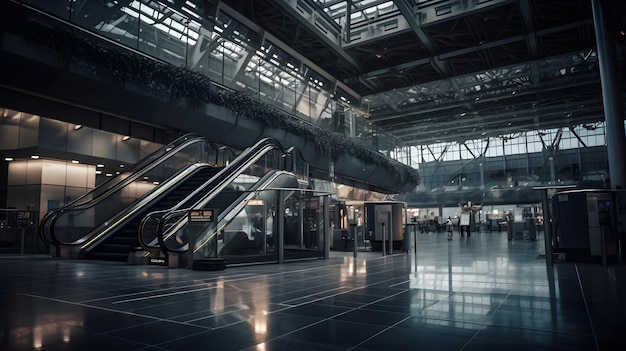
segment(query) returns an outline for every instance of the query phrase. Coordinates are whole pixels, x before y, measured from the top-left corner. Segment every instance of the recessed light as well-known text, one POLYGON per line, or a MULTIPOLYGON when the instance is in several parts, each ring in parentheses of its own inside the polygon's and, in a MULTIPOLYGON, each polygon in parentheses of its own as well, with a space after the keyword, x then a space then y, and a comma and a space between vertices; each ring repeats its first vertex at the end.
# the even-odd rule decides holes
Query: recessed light
POLYGON ((95 174, 100 175, 98 174, 102 174, 102 171, 98 170, 97 171, 96 169, 95 174))
POLYGON ((72 160, 71 162, 74 164, 76 164, 81 163, 77 160, 72 160))
POLYGON ((124 164, 120 164, 119 166, 120 168, 124 168, 126 166, 124 164))
POLYGON ((106 173, 107 178, 108 177, 112 177, 113 174, 111 173, 106 173))
POLYGON ((31 159, 38 159, 41 158, 37 155, 33 155, 32 154, 31 159))
POLYGON ((74 127, 75 130, 78 130, 82 128, 82 125, 78 124, 77 123, 74 127))
POLYGON ((5 157, 4 161, 5 160, 6 161, 10 161, 8 162, 15 160, 11 157, 5 157))
POLYGON ((97 167, 100 168, 102 168, 106 166, 103 164, 97 164, 97 167))
POLYGON ((130 136, 124 136, 122 139, 124 140, 122 141, 126 141, 130 139, 130 136))

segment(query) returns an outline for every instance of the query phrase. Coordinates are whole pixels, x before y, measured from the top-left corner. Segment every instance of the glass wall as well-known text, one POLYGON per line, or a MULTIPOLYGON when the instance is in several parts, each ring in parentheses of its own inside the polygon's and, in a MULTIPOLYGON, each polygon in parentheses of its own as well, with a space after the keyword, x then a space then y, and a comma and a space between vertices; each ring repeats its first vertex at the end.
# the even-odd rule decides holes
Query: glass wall
POLYGON ((256 97, 264 103, 320 126, 331 128, 334 124, 346 127, 333 130, 352 138, 371 148, 393 157, 395 148, 402 143, 371 125, 367 120, 367 109, 363 109, 359 97, 325 72, 314 69, 308 61, 282 43, 263 38, 262 34, 220 10, 209 9, 206 2, 197 0, 163 2, 150 0, 114 1, 91 1, 83 0, 61 1, 25 0, 20 3, 35 7, 141 53, 178 67, 184 67, 210 77, 215 83, 256 97))

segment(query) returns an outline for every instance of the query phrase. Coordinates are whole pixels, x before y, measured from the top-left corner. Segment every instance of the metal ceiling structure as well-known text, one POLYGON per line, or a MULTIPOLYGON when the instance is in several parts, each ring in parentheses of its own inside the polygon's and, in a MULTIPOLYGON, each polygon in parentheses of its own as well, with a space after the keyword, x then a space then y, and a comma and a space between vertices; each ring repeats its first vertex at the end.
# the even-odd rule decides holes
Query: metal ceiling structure
MULTIPOLYGON (((576 126, 604 120, 591 0, 334 0, 220 0, 216 5, 223 4, 242 15, 327 72, 358 95, 354 97, 374 125, 397 136, 407 145, 423 145, 441 142, 461 142, 527 131, 576 126)), ((614 26, 624 91, 624 50, 626 23, 626 0, 606 1, 608 11, 613 17, 606 20, 614 26)))

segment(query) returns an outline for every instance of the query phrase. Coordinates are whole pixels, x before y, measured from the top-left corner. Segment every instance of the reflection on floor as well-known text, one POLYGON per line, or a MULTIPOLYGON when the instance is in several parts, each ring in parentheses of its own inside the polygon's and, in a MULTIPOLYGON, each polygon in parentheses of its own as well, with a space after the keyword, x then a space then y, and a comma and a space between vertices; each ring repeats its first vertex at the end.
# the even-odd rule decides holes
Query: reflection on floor
POLYGON ((64 261, 41 256, 0 256, 0 350, 395 350, 624 350, 626 339, 626 265, 613 265, 607 269, 593 263, 556 263, 548 269, 543 256, 543 236, 536 241, 508 241, 504 233, 475 233, 469 238, 446 239, 446 234, 418 234, 418 253, 383 256, 377 252, 360 253, 355 261, 351 252, 332 252, 331 259, 228 268, 224 271, 210 272, 152 266, 136 266, 88 261, 64 261))

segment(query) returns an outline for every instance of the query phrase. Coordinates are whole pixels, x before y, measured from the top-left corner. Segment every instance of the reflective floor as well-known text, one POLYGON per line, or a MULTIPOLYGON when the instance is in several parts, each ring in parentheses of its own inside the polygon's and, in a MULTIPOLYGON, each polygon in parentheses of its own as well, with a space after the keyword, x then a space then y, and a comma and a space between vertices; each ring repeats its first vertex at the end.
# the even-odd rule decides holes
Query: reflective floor
POLYGON ((228 268, 224 271, 211 272, 86 261, 65 261, 42 256, 0 255, 0 350, 422 350, 624 350, 626 343, 626 265, 614 265, 606 269, 595 263, 557 263, 547 269, 543 253, 543 239, 508 241, 504 233, 474 233, 471 237, 446 240, 446 234, 418 234, 418 253, 383 256, 379 253, 359 253, 355 260, 350 252, 332 252, 332 259, 228 268))

